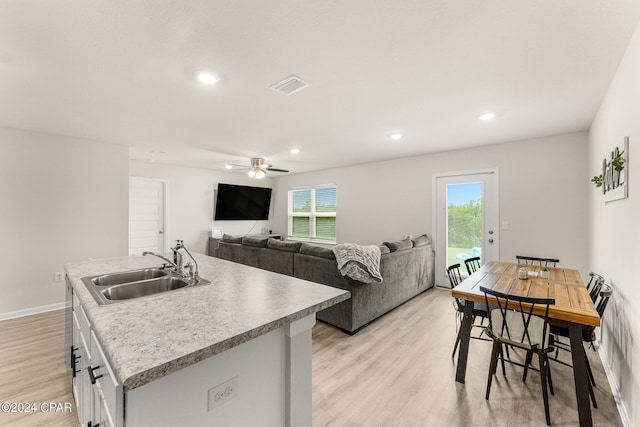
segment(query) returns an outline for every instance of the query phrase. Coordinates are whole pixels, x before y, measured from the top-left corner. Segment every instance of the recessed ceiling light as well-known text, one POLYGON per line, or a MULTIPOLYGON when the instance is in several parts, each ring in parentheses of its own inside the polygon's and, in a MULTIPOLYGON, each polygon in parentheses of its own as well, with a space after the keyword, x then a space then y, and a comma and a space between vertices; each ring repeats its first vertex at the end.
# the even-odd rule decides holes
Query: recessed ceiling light
POLYGON ((404 136, 404 134, 399 132, 396 132, 389 135, 389 138, 393 140, 399 140, 403 138, 404 136))
POLYGON ((293 154, 299 154, 300 152, 301 151, 297 148, 293 148, 289 151, 293 154))
POLYGON ((207 71, 202 71, 197 73, 197 79, 202 83, 208 85, 213 85, 219 82, 219 77, 207 71))
POLYGON ((228 164, 224 166, 226 167, 224 168, 228 169, 232 169, 233 167, 232 165, 228 164))
POLYGON ((482 121, 487 121, 492 119, 495 118, 495 114, 491 112, 490 112, 483 114, 477 118, 482 121))

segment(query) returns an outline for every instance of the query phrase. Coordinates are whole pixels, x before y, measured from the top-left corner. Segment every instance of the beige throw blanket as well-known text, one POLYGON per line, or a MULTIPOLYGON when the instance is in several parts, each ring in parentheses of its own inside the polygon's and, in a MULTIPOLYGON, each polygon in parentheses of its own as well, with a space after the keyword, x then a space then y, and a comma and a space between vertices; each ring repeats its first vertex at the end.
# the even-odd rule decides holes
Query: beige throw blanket
POLYGON ((368 246, 363 246, 351 243, 344 243, 336 245, 332 249, 337 258, 338 268, 343 276, 348 276, 353 279, 365 283, 369 283, 376 282, 381 283, 383 279, 380 273, 380 261, 381 255, 380 248, 374 245, 368 246))

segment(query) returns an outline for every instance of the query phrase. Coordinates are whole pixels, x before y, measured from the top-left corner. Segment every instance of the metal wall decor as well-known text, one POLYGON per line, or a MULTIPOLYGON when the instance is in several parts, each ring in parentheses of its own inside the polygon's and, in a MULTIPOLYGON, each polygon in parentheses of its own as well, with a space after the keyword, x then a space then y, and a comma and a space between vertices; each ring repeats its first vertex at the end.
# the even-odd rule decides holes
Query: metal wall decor
POLYGON ((610 158, 603 158, 601 174, 593 177, 591 181, 595 184, 596 187, 601 189, 604 197, 604 201, 607 202, 622 199, 628 197, 628 180, 629 138, 625 136, 623 148, 617 147, 611 152, 610 158))

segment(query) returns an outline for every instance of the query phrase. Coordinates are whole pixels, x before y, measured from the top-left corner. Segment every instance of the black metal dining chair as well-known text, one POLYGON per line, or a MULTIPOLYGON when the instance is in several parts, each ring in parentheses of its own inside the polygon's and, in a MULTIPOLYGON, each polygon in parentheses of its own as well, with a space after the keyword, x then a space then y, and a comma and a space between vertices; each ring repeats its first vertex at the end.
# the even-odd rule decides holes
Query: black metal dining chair
POLYGON ((594 272, 590 272, 589 275, 590 275, 590 279, 586 286, 587 290, 591 290, 591 286, 592 286, 598 281, 604 282, 606 280, 602 276, 594 272))
POLYGON ((556 258, 536 257, 528 256, 516 255, 516 259, 518 264, 532 265, 536 265, 550 267, 556 267, 560 261, 556 258))
MULTIPOLYGON (((568 328, 556 326, 551 326, 551 332, 554 336, 556 350, 555 357, 550 359, 565 366, 572 367, 572 365, 558 359, 558 350, 571 351, 570 344, 559 339, 560 337, 569 338, 569 332, 568 328)), ((611 287, 603 282, 597 281, 600 285, 595 304, 597 313, 602 317, 607 306, 612 293, 611 287)), ((583 342, 588 343, 590 348, 596 351, 594 344, 596 339, 595 330, 596 326, 582 326, 582 332, 583 342)), ((585 360, 589 382, 589 391, 594 408, 598 408, 593 389, 596 385, 595 379, 587 356, 585 351, 585 360)))
MULTIPOLYGON (((534 353, 538 356, 539 368, 546 420, 547 425, 551 425, 548 396, 548 392, 554 394, 549 366, 548 353, 554 351, 550 335, 548 318, 549 306, 556 303, 554 299, 532 298, 507 294, 480 286, 480 291, 485 293, 485 304, 489 307, 489 297, 495 298, 497 303, 492 302, 492 307, 489 317, 489 325, 486 332, 493 340, 493 344, 485 398, 489 399, 493 376, 496 372, 498 359, 502 354, 502 345, 524 349, 526 353, 525 369, 523 377, 524 382, 534 353), (539 316, 532 313, 543 308, 544 316, 539 316)), ((502 367, 504 374, 504 357, 502 367)))
MULTIPOLYGON (((487 316, 486 306, 484 304, 475 302, 472 313, 473 318, 472 321, 472 327, 483 328, 479 336, 475 336, 471 335, 471 338, 489 341, 489 339, 482 337, 484 330, 484 320, 487 316), (481 319, 480 325, 475 324, 477 318, 481 319)), ((461 324, 464 311, 465 302, 462 299, 454 298, 454 306, 457 312, 457 334, 452 356, 454 357, 461 338, 461 324)), ((450 283, 452 289, 459 285, 462 280, 460 269, 460 263, 449 266, 447 270, 450 283)))
POLYGON ((600 280, 598 279, 596 280, 595 280, 589 292, 590 293, 590 297, 594 304, 596 304, 596 302, 600 294, 602 287, 605 285, 604 280, 600 280))
POLYGON ((591 299, 595 304, 600 292, 601 288, 605 281, 604 277, 594 272, 589 272, 590 279, 586 286, 586 287, 590 294, 591 299))
POLYGON ((481 258, 479 257, 471 257, 473 258, 469 258, 464 261, 468 274, 470 275, 481 268, 481 258))

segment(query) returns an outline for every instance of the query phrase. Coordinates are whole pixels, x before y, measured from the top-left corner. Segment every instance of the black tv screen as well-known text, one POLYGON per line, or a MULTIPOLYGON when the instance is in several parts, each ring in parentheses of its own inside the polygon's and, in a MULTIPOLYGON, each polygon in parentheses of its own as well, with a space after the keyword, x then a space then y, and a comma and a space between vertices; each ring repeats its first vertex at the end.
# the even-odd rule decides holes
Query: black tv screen
POLYGON ((272 189, 268 188, 225 184, 220 183, 217 190, 214 220, 268 220, 272 189))

